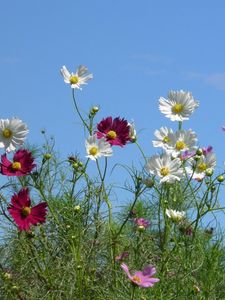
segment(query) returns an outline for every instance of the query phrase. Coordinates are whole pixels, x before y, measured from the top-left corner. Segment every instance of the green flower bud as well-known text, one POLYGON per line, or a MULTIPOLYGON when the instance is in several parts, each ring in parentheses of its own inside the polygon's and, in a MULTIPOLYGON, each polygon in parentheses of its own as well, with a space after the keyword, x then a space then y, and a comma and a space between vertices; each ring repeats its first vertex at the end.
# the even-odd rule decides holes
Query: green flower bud
POLYGON ((99 111, 99 107, 97 106, 93 106, 91 109, 90 113, 93 115, 94 115, 99 111))
POLYGON ((45 155, 43 156, 45 160, 47 160, 51 159, 52 155, 49 153, 45 153, 47 154, 43 154, 45 155))
POLYGON ((196 155, 194 157, 195 162, 196 161, 198 161, 201 157, 202 156, 196 155))
POLYGON ((211 188, 211 192, 214 192, 216 190, 216 186, 213 185, 211 188))
POLYGON ((201 148, 197 149, 196 154, 196 155, 201 156, 203 153, 203 151, 201 148))
POLYGON ((210 176, 209 177, 213 175, 213 170, 211 169, 207 169, 205 172, 206 176, 210 176))
POLYGON ((147 179, 143 179, 143 183, 147 186, 145 187, 152 188, 154 185, 154 180, 153 180, 149 178, 145 178, 147 179))
POLYGON ((140 232, 144 232, 145 231, 145 227, 141 225, 140 224, 137 228, 138 231, 140 232))
POLYGON ((74 208, 74 211, 78 213, 81 209, 80 205, 76 205, 74 208))
POLYGON ((72 165, 73 169, 78 170, 79 166, 79 163, 78 162, 74 162, 72 165))
POLYGON ((223 175, 219 175, 217 178, 217 181, 221 183, 224 181, 224 176, 223 175))
POLYGON ((3 276, 5 280, 9 280, 13 277, 12 276, 10 273, 6 272, 5 272, 3 276))

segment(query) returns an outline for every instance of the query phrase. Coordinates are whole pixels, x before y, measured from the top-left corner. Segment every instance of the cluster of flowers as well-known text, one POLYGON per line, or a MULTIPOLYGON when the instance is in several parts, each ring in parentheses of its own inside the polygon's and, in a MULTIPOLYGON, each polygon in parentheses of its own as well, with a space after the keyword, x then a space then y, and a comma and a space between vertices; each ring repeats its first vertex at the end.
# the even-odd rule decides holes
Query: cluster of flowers
MULTIPOLYGON (((107 157, 113 155, 112 146, 118 146, 122 147, 130 142, 135 142, 137 137, 136 131, 133 124, 129 122, 123 118, 118 117, 113 119, 111 116, 109 116, 98 123, 94 132, 94 134, 88 137, 85 143, 87 155, 86 157, 92 160, 96 160, 101 157, 107 157)), ((128 277, 134 285, 146 288, 151 287, 160 279, 151 277, 156 273, 156 268, 150 265, 145 267, 143 271, 135 271, 133 275, 131 275, 128 267, 125 263, 121 263, 121 267, 126 273, 128 277)), ((61 69, 61 73, 66 83, 70 84, 72 89, 81 89, 81 85, 86 84, 88 80, 93 78, 92 74, 88 74, 87 68, 83 66, 79 66, 76 73, 70 73, 64 65, 61 69)), ((143 231, 150 225, 149 221, 142 218, 135 218, 134 222, 137 227, 139 231, 143 231)), ((116 261, 121 261, 129 255, 128 252, 123 252, 121 255, 116 257, 116 261)))
MULTIPOLYGON (((11 119, 0 119, 0 148, 5 149, 5 153, 1 156, 0 171, 2 175, 11 176, 25 176, 31 173, 32 169, 36 166, 34 159, 31 152, 25 149, 18 149, 14 154, 12 160, 9 160, 7 156, 11 151, 14 151, 23 144, 26 137, 29 131, 26 124, 16 117, 11 119)), ((36 225, 45 222, 47 202, 38 203, 38 205, 31 207, 31 201, 28 188, 22 188, 18 193, 13 195, 11 199, 11 203, 8 207, 8 211, 14 220, 20 230, 28 231, 31 225, 36 225)))
MULTIPOLYGON (((178 121, 178 129, 175 133, 171 128, 162 127, 154 133, 156 138, 153 142, 153 147, 159 147, 163 149, 163 153, 155 155, 148 159, 145 167, 148 173, 159 178, 159 183, 173 183, 176 181, 180 181, 183 176, 190 176, 190 178, 200 181, 206 176, 211 176, 216 163, 216 158, 211 146, 200 149, 197 145, 197 137, 195 132, 190 129, 186 130, 182 129, 183 121, 188 120, 192 114, 199 105, 199 102, 194 99, 191 93, 182 90, 178 91, 170 91, 167 99, 161 97, 159 100, 159 109, 164 115, 172 121, 178 121)), ((119 146, 123 147, 127 142, 135 142, 137 137, 134 125, 119 117, 114 119, 110 116, 98 123, 93 134, 87 138, 85 143, 87 155, 91 160, 96 160, 102 156, 106 157, 113 155, 112 146, 119 146)), ((94 76, 88 73, 88 69, 83 66, 79 66, 76 73, 70 73, 64 65, 61 69, 61 73, 66 83, 70 84, 72 89, 83 89, 80 87, 88 82, 94 76)), ((132 276, 129 271, 128 267, 124 264, 120 265, 127 274, 129 278, 134 284, 144 287, 151 286, 160 279, 150 278, 155 272, 155 268, 151 266, 147 266, 143 272, 138 271, 132 276)), ((180 223, 185 218, 185 212, 167 208, 165 211, 166 216, 176 223, 180 223)), ((135 218, 134 221, 139 231, 143 231, 149 226, 149 222, 143 218, 135 218)))
MULTIPOLYGON (((112 156, 113 153, 112 146, 118 146, 122 147, 129 142, 135 142, 136 138, 136 132, 133 125, 123 118, 117 117, 113 119, 111 116, 105 118, 97 124, 96 129, 93 134, 88 137, 85 142, 87 157, 91 159, 91 160, 95 160, 101 157, 107 157, 112 156)), ((84 66, 79 66, 76 73, 70 73, 64 65, 61 69, 61 73, 64 79, 64 82, 70 84, 72 89, 82 89, 80 86, 88 83, 86 82, 93 78, 93 75, 88 73, 88 69, 84 66)), ((98 107, 95 107, 95 111, 98 111, 98 107)))

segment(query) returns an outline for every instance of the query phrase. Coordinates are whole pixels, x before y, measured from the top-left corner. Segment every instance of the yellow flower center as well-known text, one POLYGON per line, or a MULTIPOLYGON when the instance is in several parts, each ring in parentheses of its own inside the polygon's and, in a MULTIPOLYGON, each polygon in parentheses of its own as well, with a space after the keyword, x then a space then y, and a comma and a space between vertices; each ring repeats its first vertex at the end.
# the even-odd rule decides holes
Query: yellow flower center
POLYGON ((93 147, 89 149, 89 154, 93 156, 95 156, 98 152, 98 148, 97 147, 93 147))
POLYGON ((168 175, 169 173, 169 168, 165 167, 163 167, 162 169, 161 167, 160 173, 163 177, 168 175))
POLYGON ((186 145, 184 141, 177 141, 176 144, 176 149, 178 150, 182 150, 186 148, 186 145))
POLYGON ((116 132, 112 130, 111 130, 107 133, 107 137, 111 139, 115 139, 117 136, 116 132))
POLYGON ((197 168, 199 172, 203 172, 207 169, 207 165, 204 163, 199 163, 197 167, 197 168))
POLYGON ((2 134, 5 139, 6 138, 10 138, 12 135, 12 131, 10 129, 6 128, 2 131, 2 134))
POLYGON ((28 216, 31 212, 31 208, 29 207, 23 207, 21 212, 23 216, 26 216, 24 217, 28 216))
POLYGON ((165 136, 162 141, 164 142, 162 143, 168 143, 170 140, 171 139, 167 136, 165 136))
POLYGON ((74 75, 72 75, 69 80, 70 80, 70 83, 73 84, 77 84, 79 80, 78 81, 78 76, 74 75))
POLYGON ((13 162, 11 166, 12 169, 15 170, 20 170, 21 168, 21 163, 19 162, 13 162))
POLYGON ((183 111, 183 105, 179 103, 175 104, 172 108, 172 112, 176 114, 177 114, 183 111))
POLYGON ((132 277, 132 279, 133 281, 139 283, 141 282, 141 280, 139 276, 135 275, 132 277))

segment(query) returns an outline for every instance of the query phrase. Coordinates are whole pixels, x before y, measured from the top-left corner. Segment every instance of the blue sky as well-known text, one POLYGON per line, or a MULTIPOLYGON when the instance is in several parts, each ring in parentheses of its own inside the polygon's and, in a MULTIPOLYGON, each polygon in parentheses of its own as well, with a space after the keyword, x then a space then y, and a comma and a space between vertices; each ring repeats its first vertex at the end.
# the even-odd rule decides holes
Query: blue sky
MULTIPOLYGON (((19 117, 28 124, 30 130, 28 141, 37 144, 43 141, 40 131, 45 128, 48 134, 56 138, 56 148, 60 151, 62 156, 78 152, 84 157, 84 133, 73 110, 70 87, 64 83, 59 71, 62 65, 66 65, 72 72, 81 64, 86 65, 95 77, 81 92, 77 91, 77 100, 83 111, 88 111, 92 105, 99 105, 101 109, 98 115, 98 120, 109 115, 124 117, 129 120, 134 119, 139 135, 139 141, 148 157, 156 152, 151 143, 154 130, 162 126, 176 128, 176 124, 169 121, 158 111, 158 100, 160 96, 166 96, 170 89, 191 91, 196 99, 200 101, 200 106, 191 119, 184 124, 184 128, 197 131, 200 146, 213 145, 218 158, 218 164, 221 171, 225 156, 224 148, 225 134, 220 127, 225 124, 225 5, 224 1, 153 1, 149 0, 135 1, 109 1, 105 0, 91 1, 78 0, 58 1, 5 1, 1 3, 0 17, 1 21, 0 34, 1 38, 0 57, 0 80, 1 118, 19 117)), ((123 149, 116 149, 113 161, 128 164, 140 161, 140 153, 131 145, 123 149)))

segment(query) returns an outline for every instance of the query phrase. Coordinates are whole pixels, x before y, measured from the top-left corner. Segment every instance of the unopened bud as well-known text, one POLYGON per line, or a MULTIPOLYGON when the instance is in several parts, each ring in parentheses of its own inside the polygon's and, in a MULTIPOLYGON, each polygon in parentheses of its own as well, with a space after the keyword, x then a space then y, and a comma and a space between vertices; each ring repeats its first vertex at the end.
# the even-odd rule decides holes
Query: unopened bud
POLYGON ((201 156, 203 153, 203 151, 200 147, 198 150, 197 148, 196 155, 197 155, 201 156))
POLYGON ((92 110, 90 111, 92 115, 94 115, 99 111, 99 107, 98 106, 94 106, 90 109, 92 110))
POLYGON ((198 161, 201 157, 202 156, 196 155, 194 157, 195 162, 196 161, 198 161))
POLYGON ((47 160, 51 159, 52 155, 49 153, 45 153, 47 154, 43 154, 45 155, 43 156, 45 160, 47 160))
POLYGON ((213 170, 211 169, 207 169, 205 172, 206 176, 210 176, 209 177, 213 175, 213 170))
POLYGON ((80 205, 76 205, 74 208, 75 213, 76 212, 79 212, 81 208, 80 205))
POLYGON ((141 232, 145 231, 145 227, 143 225, 139 225, 137 228, 139 232, 141 232))
POLYGON ((152 188, 154 185, 154 180, 153 180, 149 178, 145 178, 144 180, 143 178, 143 183, 147 186, 145 187, 152 188))
POLYGON ((78 162, 74 162, 72 165, 73 169, 77 170, 79 167, 79 163, 78 162))
POLYGON ((219 175, 217 178, 217 181, 221 183, 224 181, 224 176, 223 175, 219 175))
POLYGON ((6 272, 6 274, 5 272, 3 276, 5 280, 9 280, 13 277, 12 276, 10 273, 6 272))

